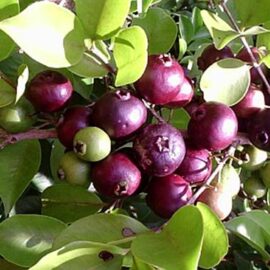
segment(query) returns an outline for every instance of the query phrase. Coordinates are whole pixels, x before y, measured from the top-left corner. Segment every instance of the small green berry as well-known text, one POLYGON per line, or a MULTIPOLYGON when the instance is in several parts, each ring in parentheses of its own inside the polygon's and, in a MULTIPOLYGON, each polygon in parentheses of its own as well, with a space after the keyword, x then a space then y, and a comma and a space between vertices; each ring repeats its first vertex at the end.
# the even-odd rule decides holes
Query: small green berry
POLYGON ((73 149, 77 156, 82 159, 87 161, 94 162, 99 161, 103 159, 107 156, 108 156, 111 150, 111 141, 109 137, 106 132, 105 133, 102 129, 95 127, 87 127, 78 131, 75 136, 73 142, 73 149))
POLYGON ((59 165, 59 167, 57 173, 60 180, 64 180, 69 183, 71 184, 78 185, 86 187, 88 187, 90 183, 90 164, 80 159, 76 156, 76 154, 71 151, 64 154, 60 160, 59 165))

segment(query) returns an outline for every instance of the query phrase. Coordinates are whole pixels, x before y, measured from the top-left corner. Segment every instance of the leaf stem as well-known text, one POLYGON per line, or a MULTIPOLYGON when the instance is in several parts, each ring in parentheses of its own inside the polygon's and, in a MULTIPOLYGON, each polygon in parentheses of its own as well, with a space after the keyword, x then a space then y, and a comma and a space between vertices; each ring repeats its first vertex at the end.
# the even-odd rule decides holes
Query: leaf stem
POLYGON ((0 72, 0 79, 4 81, 14 89, 14 91, 16 91, 16 87, 12 81, 1 71, 0 72))
POLYGON ((33 128, 25 132, 11 134, 2 129, 0 129, 0 149, 2 149, 8 145, 17 143, 17 142, 25 140, 38 139, 42 139, 55 138, 57 137, 57 133, 55 129, 51 129, 47 130, 33 128))
MULTIPOLYGON (((256 59, 245 37, 244 36, 240 36, 240 39, 248 53, 251 59, 253 67, 255 67, 257 70, 261 78, 267 89, 267 91, 270 95, 270 85, 266 77, 263 72, 259 63, 256 59)), ((242 33, 235 20, 232 14, 228 8, 225 2, 226 1, 222 1, 220 5, 221 5, 225 13, 228 17, 232 24, 235 30, 241 35, 242 33)))

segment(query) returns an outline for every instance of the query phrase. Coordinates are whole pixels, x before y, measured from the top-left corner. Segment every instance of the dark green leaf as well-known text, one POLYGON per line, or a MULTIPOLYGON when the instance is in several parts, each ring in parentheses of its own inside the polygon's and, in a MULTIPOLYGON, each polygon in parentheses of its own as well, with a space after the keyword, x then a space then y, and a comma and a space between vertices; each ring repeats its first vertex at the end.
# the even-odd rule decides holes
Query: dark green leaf
POLYGON ((198 208, 191 206, 186 206, 177 211, 160 233, 149 233, 138 236, 133 241, 131 249, 134 256, 147 263, 168 270, 174 270, 178 269, 185 270, 197 270, 203 237, 203 223, 202 216, 198 208))
MULTIPOLYGON (((19 13, 19 1, 17 0, 1 0, 0 3, 0 21, 15 15, 19 13)), ((0 61, 1 61, 9 56, 9 55, 15 47, 15 44, 13 40, 5 33, 1 31, 0 32, 0 41, 1 39, 0 48, 0 61)))
POLYGON ((73 222, 81 218, 95 213, 99 211, 104 205, 97 195, 93 193, 88 191, 84 188, 79 186, 74 186, 66 184, 58 184, 48 188, 43 192, 42 197, 42 213, 45 215, 51 216, 61 220, 67 223, 73 222))
POLYGON ((270 260, 270 254, 266 250, 266 246, 270 244, 270 215, 263 211, 259 210, 255 210, 246 213, 243 215, 235 218, 226 223, 226 227, 232 232, 248 243, 252 247, 258 251, 263 257, 265 259, 270 260))
POLYGON ((211 65, 203 74, 201 78, 200 85, 201 88, 204 93, 204 97, 206 101, 212 101, 221 102, 230 106, 235 104, 239 102, 245 95, 247 91, 250 84, 250 76, 249 67, 245 63, 240 60, 227 58, 228 59, 223 59, 211 65))
POLYGON ((141 233, 148 231, 146 227, 138 221, 129 217, 123 215, 109 214, 97 214, 87 217, 83 218, 75 222, 62 233, 56 240, 54 244, 54 248, 58 248, 72 242, 77 241, 83 241, 83 240, 96 242, 107 243, 113 243, 125 238, 134 236, 141 233))
POLYGON ((118 69, 115 82, 115 86, 120 86, 135 82, 141 77, 146 67, 147 63, 147 39, 146 35, 144 31, 141 27, 137 26, 133 26, 126 29, 121 30, 115 39, 114 51, 113 54, 115 59, 116 65, 118 69))
POLYGON ((94 40, 101 39, 99 40, 107 39, 117 34, 123 25, 128 14, 130 6, 130 0, 75 0, 76 6, 76 12, 82 23, 89 37, 94 40))
POLYGON ((60 160, 63 155, 65 151, 65 147, 61 144, 59 140, 54 140, 53 144, 52 145, 52 149, 50 159, 50 167, 52 176, 55 181, 60 181, 60 180, 57 175, 57 172, 59 165, 60 160))
POLYGON ((25 270, 25 268, 20 267, 10 263, 2 259, 0 259, 0 269, 7 270, 25 270))
POLYGON ((41 154, 40 145, 37 140, 25 140, 17 143, 6 147, 2 150, 0 150, 0 196, 4 204, 5 209, 5 213, 8 214, 15 203, 20 196, 30 183, 32 179, 37 172, 39 168, 41 159, 41 154))
POLYGON ((192 40, 194 33, 193 25, 191 21, 188 16, 181 15, 179 18, 179 28, 181 37, 188 43, 192 40))
POLYGON ((9 218, 0 224, 0 254, 7 260, 20 266, 28 267, 34 264, 45 254, 51 249, 54 239, 66 228, 65 224, 55 219, 48 217, 37 215, 16 215, 9 218))
POLYGON ((73 269, 86 270, 94 269, 92 270, 117 270, 121 269, 123 256, 126 251, 118 247, 99 243, 89 242, 83 241, 85 242, 76 242, 68 244, 55 251, 50 253, 41 259, 36 265, 28 270, 71 270, 73 269))
POLYGON ((146 33, 148 40, 149 45, 148 48, 149 54, 156 54, 167 53, 173 45, 175 41, 177 34, 177 28, 176 24, 172 18, 163 10, 159 8, 150 8, 144 18, 135 18, 133 21, 133 25, 138 25, 144 29, 146 33))
POLYGON ((68 67, 79 62, 82 56, 84 49, 84 33, 80 22, 74 14, 67 9, 46 1, 37 2, 29 6, 19 14, 15 16, 0 22, 0 28, 14 40, 23 51, 36 61, 47 66, 57 68, 64 67, 68 67))
POLYGON ((0 108, 3 107, 4 107, 14 102, 16 97, 16 90, 8 83, 4 80, 0 78, 0 108))

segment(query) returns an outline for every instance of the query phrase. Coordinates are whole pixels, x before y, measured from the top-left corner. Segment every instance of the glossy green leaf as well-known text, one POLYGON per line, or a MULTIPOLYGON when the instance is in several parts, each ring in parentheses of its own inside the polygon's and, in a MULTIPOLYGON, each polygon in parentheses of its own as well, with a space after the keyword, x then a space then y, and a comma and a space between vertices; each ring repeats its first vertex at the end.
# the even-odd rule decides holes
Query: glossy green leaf
POLYGON ((147 263, 167 270, 174 270, 178 269, 185 270, 197 270, 203 238, 203 222, 201 212, 194 206, 186 206, 177 211, 162 230, 160 233, 149 233, 138 236, 133 241, 131 248, 131 250, 134 256, 147 263))
POLYGON ((265 248, 270 245, 270 214, 267 213, 261 210, 253 210, 231 220, 225 224, 227 229, 228 229, 242 239, 248 244, 255 249, 262 255, 264 259, 269 260, 270 258, 270 254, 265 248))
POLYGON ((0 224, 0 254, 7 260, 20 266, 28 267, 33 265, 45 254, 51 249, 53 241, 66 227, 66 225, 58 220, 49 217, 38 215, 16 215, 9 218, 0 224))
POLYGON ((101 39, 107 39, 117 34, 123 25, 128 14, 130 6, 130 0, 75 0, 76 6, 76 11, 77 15, 80 19, 89 37, 94 40, 101 39))
POLYGON ((263 23, 269 21, 269 17, 270 1, 266 0, 259 0, 261 1, 253 0, 234 0, 234 4, 237 12, 237 14, 241 22, 242 27, 246 27, 255 25, 263 23))
POLYGON ((162 9, 158 8, 150 8, 147 13, 145 17, 141 18, 134 18, 133 25, 137 25, 143 28, 147 36, 148 40, 148 48, 149 54, 156 54, 167 53, 173 45, 176 39, 177 33, 177 28, 176 24, 169 14, 162 9))
POLYGON ((0 259, 0 269, 7 270, 24 270, 26 269, 19 266, 12 264, 2 259, 0 259))
POLYGON ((227 44, 236 38, 240 36, 239 35, 236 31, 232 29, 230 25, 229 25, 222 19, 217 15, 213 13, 206 10, 202 10, 201 13, 204 22, 213 39, 216 49, 220 49, 224 48, 227 44))
MULTIPOLYGON (((1 0, 0 3, 0 21, 15 15, 19 13, 19 1, 17 0, 1 0)), ((15 47, 15 43, 14 42, 7 34, 2 31, 0 31, 0 41, 1 39, 0 48, 0 61, 1 61, 9 56, 12 51, 15 47)))
POLYGON ((40 2, 37 2, 29 6, 19 14, 15 16, 0 22, 0 28, 14 40, 23 51, 36 61, 47 66, 57 68, 64 67, 68 67, 79 62, 83 54, 84 48, 84 32, 79 20, 77 18, 72 12, 51 2, 44 1, 40 2))
POLYGON ((179 29, 181 37, 188 43, 192 40, 194 34, 194 30, 193 25, 189 17, 185 16, 186 15, 181 15, 179 18, 179 29))
POLYGON ((92 44, 92 47, 90 51, 84 53, 83 57, 82 58, 79 63, 69 68, 70 71, 75 74, 82 77, 89 77, 93 78, 100 77, 107 75, 108 71, 106 64, 110 65, 109 61, 110 59, 110 55, 108 52, 106 45, 101 41, 96 41, 96 42, 92 44))
POLYGON ((195 6, 192 11, 192 15, 191 19, 194 29, 195 34, 197 31, 203 27, 203 20, 201 14, 201 10, 197 7, 195 6))
POLYGON ((173 110, 166 108, 162 108, 162 114, 163 118, 167 120, 169 122, 176 128, 185 130, 187 129, 190 118, 190 117, 186 110, 182 108, 173 109, 173 110))
POLYGON ((204 231, 203 243, 201 253, 199 264, 200 268, 209 269, 219 264, 223 257, 227 254, 229 245, 227 233, 223 224, 219 219, 209 207, 202 203, 198 203, 197 206, 201 213, 203 217, 204 231))
POLYGON ((54 248, 58 248, 71 242, 78 241, 84 241, 82 240, 104 243, 112 243, 116 241, 142 233, 149 231, 146 227, 138 221, 129 217, 124 215, 108 214, 96 214, 81 219, 75 222, 68 227, 56 240, 54 244, 54 248))
POLYGON ((36 140, 25 140, 12 145, 10 145, 1 150, 0 151, 0 196, 3 202, 5 209, 5 213, 8 214, 15 203, 20 196, 30 183, 32 179, 37 172, 39 168, 41 159, 41 151, 39 142, 36 140))
POLYGON ((247 91, 250 84, 250 76, 249 67, 245 63, 240 60, 236 59, 227 58, 218 61, 210 66, 203 74, 200 82, 200 86, 204 94, 205 101, 212 101, 221 102, 230 106, 235 104, 239 102, 245 95, 247 91))
POLYGON ((27 66, 27 65, 24 64, 19 67, 18 74, 19 76, 17 82, 16 101, 14 102, 18 102, 18 101, 23 95, 25 91, 27 82, 28 82, 29 76, 29 70, 27 66))
POLYGON ((42 194, 42 214, 54 217, 63 221, 69 223, 73 222, 81 218, 95 213, 99 211, 104 205, 104 204, 99 198, 96 194, 88 191, 84 188, 79 186, 75 186, 66 184, 57 184, 46 189, 42 194))
POLYGON ((118 71, 117 72, 115 83, 116 86, 120 86, 135 82, 137 80, 141 77, 146 67, 147 63, 147 38, 145 33, 143 29, 138 26, 133 26, 123 30, 121 30, 115 39, 114 51, 113 53, 118 71))
POLYGON ((118 247, 104 244, 91 242, 82 241, 80 242, 74 242, 62 247, 59 249, 50 253, 44 257, 35 265, 28 270, 71 270, 75 269, 84 270, 106 270, 108 269, 113 270, 117 270, 121 269, 123 256, 126 251, 118 247), (101 256, 105 253, 104 257, 101 256))
POLYGON ((16 97, 16 90, 8 83, 0 77, 0 108, 3 107, 4 107, 14 102, 16 97))

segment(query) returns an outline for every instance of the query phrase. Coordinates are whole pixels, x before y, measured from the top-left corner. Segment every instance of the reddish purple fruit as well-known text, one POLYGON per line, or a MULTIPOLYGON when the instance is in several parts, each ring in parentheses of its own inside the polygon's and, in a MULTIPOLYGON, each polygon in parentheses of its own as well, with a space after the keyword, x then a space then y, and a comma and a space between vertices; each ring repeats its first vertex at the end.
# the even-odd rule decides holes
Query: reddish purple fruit
POLYGON ((148 57, 148 64, 144 73, 140 79, 134 84, 136 89, 143 98, 151 103, 156 104, 162 105, 171 102, 178 92, 181 86, 184 81, 184 71, 178 62, 168 55, 153 55, 148 57))
POLYGON ((146 201, 148 205, 153 211, 155 213, 159 216, 167 219, 171 217, 179 208, 187 204, 187 203, 192 196, 192 191, 190 186, 188 182, 186 182, 180 175, 172 174, 167 176, 159 178, 157 177, 153 178, 148 187, 148 192, 146 197, 146 201))
POLYGON ((237 119, 235 114, 231 108, 221 103, 215 102, 206 102, 198 107, 191 115, 191 119, 188 126, 188 135, 191 142, 195 146, 200 149, 207 149, 210 151, 217 151, 222 150, 229 146, 233 141, 237 133, 238 125, 237 119))
POLYGON ((259 112, 250 119, 248 126, 248 136, 251 142, 258 148, 266 151, 270 151, 270 109, 267 108, 259 112))
POLYGON ((212 167, 212 162, 210 158, 210 154, 208 150, 204 149, 198 150, 190 148, 192 147, 187 147, 187 149, 185 157, 183 161, 179 167, 176 171, 176 173, 183 177, 186 181, 192 184, 195 184, 204 182, 208 178, 211 173, 212 167))
MULTIPOLYGON (((236 56, 236 58, 248 63, 248 64, 252 65, 252 60, 248 52, 244 46, 236 56)), ((257 83, 261 81, 261 78, 256 68, 252 67, 250 70, 251 80, 251 82, 257 83)), ((254 47, 252 47, 251 50, 255 58, 258 62, 260 62, 261 56, 262 54, 258 48, 254 47)), ((263 63, 261 66, 261 70, 262 69, 264 74, 266 75, 267 71, 267 69, 265 65, 263 63)))
POLYGON ((45 112, 54 112, 59 110, 63 108, 72 95, 73 89, 71 82, 63 75, 59 72, 47 70, 42 72, 38 74, 31 80, 29 84, 26 92, 26 96, 33 105, 38 111, 45 112))
POLYGON ((265 101, 263 92, 255 85, 251 84, 247 93, 245 97, 238 103, 234 106, 232 108, 237 116, 237 117, 244 118, 248 118, 255 114, 259 111, 265 107, 265 101))
POLYGON ((199 69, 203 71, 205 70, 211 65, 219 60, 227 58, 232 58, 234 57, 233 53, 229 47, 227 47, 227 46, 220 50, 217 50, 213 44, 211 45, 210 45, 206 48, 198 59, 197 62, 199 69))
POLYGON ((115 139, 119 139, 130 135, 141 127, 145 122, 147 118, 147 110, 142 101, 140 100, 129 92, 122 90, 118 90, 115 92, 107 93, 100 98, 95 105, 93 111, 93 124, 101 128, 106 131, 111 138, 115 139))
POLYGON ((184 81, 179 90, 178 94, 172 100, 172 101, 165 105, 166 107, 171 108, 176 108, 183 107, 189 103, 192 99, 194 95, 194 91, 192 83, 190 79, 186 77, 185 79, 184 77, 184 81))
POLYGON ((111 197, 118 198, 126 197, 134 194, 139 187, 141 182, 141 172, 134 163, 128 156, 128 155, 120 151, 115 153, 111 154, 105 159, 99 162, 93 164, 91 172, 91 179, 96 190, 101 194, 105 196, 111 197))
POLYGON ((137 154, 138 158, 138 162, 142 169, 150 175, 157 176, 164 176, 168 175, 172 173, 178 168, 182 161, 185 155, 186 149, 184 141, 182 136, 179 130, 168 124, 161 123, 159 124, 152 124, 145 127, 142 131, 136 138, 133 146, 137 154))
POLYGON ((73 140, 75 135, 79 130, 88 126, 89 126, 90 120, 90 116, 92 111, 90 108, 81 106, 75 106, 77 107, 72 107, 67 110, 63 115, 57 127, 57 134, 60 141, 64 146, 68 148, 72 148, 73 146, 73 140))

